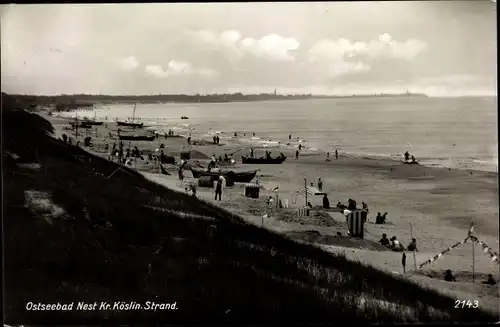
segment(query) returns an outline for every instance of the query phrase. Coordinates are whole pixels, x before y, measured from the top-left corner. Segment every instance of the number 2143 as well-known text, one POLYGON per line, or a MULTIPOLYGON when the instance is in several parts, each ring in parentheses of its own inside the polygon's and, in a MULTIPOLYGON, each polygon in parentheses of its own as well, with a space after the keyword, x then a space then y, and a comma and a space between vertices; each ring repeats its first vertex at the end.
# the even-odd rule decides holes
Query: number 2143
POLYGON ((468 300, 456 300, 455 303, 455 308, 478 308, 479 304, 479 301, 477 300, 472 301, 468 300))

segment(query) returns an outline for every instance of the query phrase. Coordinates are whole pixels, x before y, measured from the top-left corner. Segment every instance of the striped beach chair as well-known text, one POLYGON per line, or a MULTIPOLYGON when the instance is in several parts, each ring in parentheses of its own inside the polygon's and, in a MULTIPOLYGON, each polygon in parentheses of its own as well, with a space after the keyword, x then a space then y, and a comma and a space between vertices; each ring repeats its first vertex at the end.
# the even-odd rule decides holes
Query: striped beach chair
POLYGON ((349 232, 352 237, 355 237, 364 238, 364 222, 363 215, 361 210, 357 210, 348 214, 347 219, 347 223, 349 232))

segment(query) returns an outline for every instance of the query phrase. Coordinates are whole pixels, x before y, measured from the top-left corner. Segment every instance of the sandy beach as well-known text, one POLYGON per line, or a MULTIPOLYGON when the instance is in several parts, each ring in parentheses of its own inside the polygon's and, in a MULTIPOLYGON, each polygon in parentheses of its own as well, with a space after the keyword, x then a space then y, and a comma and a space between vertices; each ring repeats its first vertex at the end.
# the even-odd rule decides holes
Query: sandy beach
MULTIPOLYGON (((248 155, 248 148, 235 153, 236 164, 230 169, 247 170, 259 169, 256 177, 261 185, 259 200, 244 197, 244 184, 237 183, 224 189, 221 202, 215 201, 213 189, 197 187, 197 196, 232 211, 253 223, 303 241, 315 242, 328 251, 343 252, 348 257, 401 275, 401 253, 388 251, 377 243, 383 233, 396 237, 407 246, 411 238, 410 227, 411 222, 413 236, 417 239, 419 252, 415 255, 417 265, 465 238, 473 221, 476 237, 497 252, 499 247, 498 234, 498 185, 496 173, 410 165, 394 160, 347 156, 341 153, 337 161, 333 155, 330 161, 325 161, 325 154, 309 152, 295 160, 293 149, 271 149, 273 158, 282 152, 288 157, 282 165, 242 165, 240 155, 248 155), (308 185, 319 178, 323 179, 323 191, 327 193, 332 207, 339 201, 346 203, 349 198, 355 199, 359 206, 363 200, 368 204, 370 211, 365 228, 365 239, 358 242, 346 236, 336 237, 337 232, 347 235, 345 218, 340 212, 313 210, 310 217, 298 217, 295 210, 305 205, 305 198, 294 193, 304 190, 304 177, 308 185), (268 196, 276 196, 288 200, 289 208, 283 209, 269 208, 265 202, 268 196), (377 212, 388 213, 388 223, 381 225, 374 223, 377 212), (278 185, 278 192, 272 191, 278 185)), ((453 295, 458 299, 479 299, 483 308, 498 311, 499 300, 498 287, 480 284, 487 274, 492 274, 498 281, 499 271, 498 265, 482 252, 481 246, 475 246, 475 283, 472 283, 472 243, 468 242, 416 272, 412 253, 407 258, 407 276, 411 279, 453 295), (454 272, 457 283, 443 282, 442 274, 448 268, 454 272)), ((207 138, 203 146, 189 146, 184 138, 161 138, 151 142, 131 142, 131 147, 136 146, 142 151, 153 151, 163 143, 165 153, 179 159, 179 152, 192 149, 193 159, 206 166, 213 153, 217 157, 244 148, 245 145, 235 143, 215 145, 207 138)), ((171 176, 159 174, 151 162, 139 160, 132 166, 143 173, 146 178, 173 189, 184 191, 186 183, 195 182, 188 170, 184 182, 179 181, 174 166, 164 165, 171 172, 171 176)), ((116 134, 117 126, 112 122, 87 131, 92 138, 93 146, 85 148, 104 157, 109 157, 104 145, 113 143, 109 133, 116 134)), ((63 128, 69 126, 69 120, 41 114, 54 125, 56 138, 64 133, 75 139, 73 132, 63 128)), ((316 207, 322 204, 322 196, 309 196, 308 200, 316 207)), ((263 156, 266 149, 255 149, 256 157, 263 156)), ((79 138, 82 148, 85 131, 81 129, 79 138)))

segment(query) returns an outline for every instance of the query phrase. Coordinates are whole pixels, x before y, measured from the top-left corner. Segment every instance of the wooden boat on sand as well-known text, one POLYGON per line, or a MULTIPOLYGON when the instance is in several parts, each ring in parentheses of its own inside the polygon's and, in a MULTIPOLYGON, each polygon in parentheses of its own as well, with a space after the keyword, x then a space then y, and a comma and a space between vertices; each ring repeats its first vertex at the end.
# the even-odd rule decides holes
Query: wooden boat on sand
POLYGON ((251 158, 244 156, 242 156, 242 163, 245 164, 279 164, 283 163, 286 159, 288 157, 284 156, 279 156, 275 158, 262 158, 264 157, 258 158, 251 158))
POLYGON ((154 141, 156 137, 154 135, 150 136, 144 135, 118 135, 118 137, 120 140, 133 141, 154 141))
POLYGON ((256 175, 257 170, 250 171, 246 172, 222 171, 218 172, 212 172, 214 171, 209 172, 204 169, 193 167, 189 167, 192 173, 194 178, 198 178, 202 176, 211 176, 215 178, 222 174, 226 179, 229 179, 235 182, 246 183, 250 182, 256 175))

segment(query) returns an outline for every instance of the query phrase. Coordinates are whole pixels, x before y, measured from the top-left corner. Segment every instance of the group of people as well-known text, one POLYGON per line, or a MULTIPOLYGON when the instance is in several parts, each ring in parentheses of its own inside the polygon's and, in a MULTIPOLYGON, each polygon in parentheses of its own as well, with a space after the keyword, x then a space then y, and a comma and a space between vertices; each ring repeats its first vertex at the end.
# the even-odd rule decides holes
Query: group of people
MULTIPOLYGON (((348 204, 347 206, 342 203, 339 200, 336 206, 337 208, 341 210, 345 210, 352 211, 357 210, 357 202, 353 199, 349 198, 348 200, 348 204)), ((369 211, 368 206, 365 202, 362 202, 362 210, 363 210, 367 212, 369 211)))
MULTIPOLYGON (((169 136, 174 136, 174 133, 172 129, 169 129, 167 133, 164 133, 164 135, 165 141, 168 137, 169 136)), ((160 135, 157 131, 156 135, 156 139, 159 140, 160 135)))
POLYGON ((387 234, 384 233, 381 238, 379 242, 381 244, 385 246, 394 251, 398 252, 409 251, 413 251, 418 252, 417 246, 417 242, 415 238, 413 238, 408 246, 409 247, 405 247, 403 243, 398 240, 397 240, 396 236, 394 236, 389 239, 387 238, 387 234))
MULTIPOLYGON (((325 161, 331 161, 330 158, 330 152, 328 152, 326 153, 326 157, 325 161)), ((338 150, 335 150, 335 158, 337 161, 339 157, 338 150)))
POLYGON ((213 138, 213 144, 215 144, 219 145, 220 143, 220 139, 218 135, 214 135, 213 138))
MULTIPOLYGON (((455 282, 457 281, 452 272, 450 269, 447 269, 444 274, 444 280, 450 282, 455 282)), ((491 285, 496 285, 496 280, 494 279, 492 274, 488 274, 486 280, 482 281, 482 284, 491 285)))
MULTIPOLYGON (((407 150, 404 154, 405 161, 406 163, 410 162, 410 154, 407 150)), ((411 163, 416 163, 416 159, 415 159, 414 155, 411 155, 411 163)))

